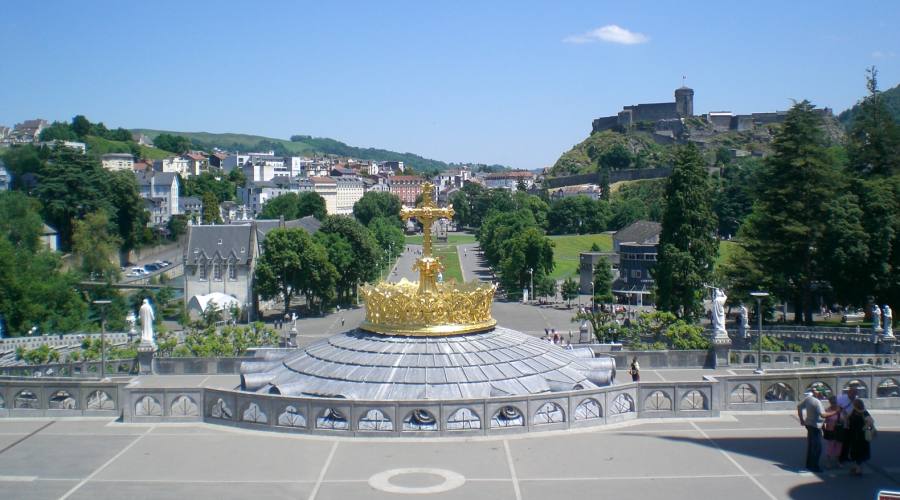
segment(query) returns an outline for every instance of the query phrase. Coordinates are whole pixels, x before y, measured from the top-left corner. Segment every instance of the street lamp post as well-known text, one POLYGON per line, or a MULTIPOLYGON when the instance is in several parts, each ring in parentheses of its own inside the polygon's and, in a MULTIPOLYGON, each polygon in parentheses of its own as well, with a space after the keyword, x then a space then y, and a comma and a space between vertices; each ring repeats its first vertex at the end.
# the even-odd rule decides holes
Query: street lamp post
POLYGON ((102 300, 94 300, 92 303, 101 307, 101 361, 100 378, 104 379, 105 377, 106 350, 105 339, 106 308, 112 301, 100 299, 102 300))
POLYGON ((749 294, 756 299, 757 303, 758 327, 758 338, 757 361, 757 368, 754 373, 761 374, 765 373, 762 367, 762 318, 761 303, 763 299, 769 296, 769 292, 756 291, 749 294))
POLYGON ((529 297, 529 301, 532 301, 534 296, 533 281, 533 267, 528 269, 530 277, 529 297))

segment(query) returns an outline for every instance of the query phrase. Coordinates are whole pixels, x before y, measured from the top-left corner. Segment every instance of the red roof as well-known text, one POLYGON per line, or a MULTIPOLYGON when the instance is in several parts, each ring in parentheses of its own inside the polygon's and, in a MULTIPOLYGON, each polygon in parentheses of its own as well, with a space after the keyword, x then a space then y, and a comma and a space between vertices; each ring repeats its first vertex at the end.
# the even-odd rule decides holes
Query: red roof
POLYGON ((309 180, 314 183, 323 184, 336 184, 336 181, 330 177, 318 177, 312 176, 314 177, 309 177, 309 180))
POLYGON ((407 175, 397 175, 390 177, 391 182, 416 182, 423 183, 427 181, 422 178, 417 176, 407 175))

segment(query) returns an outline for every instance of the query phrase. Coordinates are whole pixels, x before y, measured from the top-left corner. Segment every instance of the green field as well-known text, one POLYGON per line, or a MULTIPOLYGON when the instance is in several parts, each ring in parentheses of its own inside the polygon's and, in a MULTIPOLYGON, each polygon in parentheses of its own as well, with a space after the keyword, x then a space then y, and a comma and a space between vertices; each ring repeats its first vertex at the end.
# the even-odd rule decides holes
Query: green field
MULTIPOLYGON (((130 153, 131 150, 127 142, 111 140, 96 136, 86 136, 84 139, 88 149, 88 154, 98 157, 108 153, 130 153)), ((140 146, 141 153, 141 157, 151 160, 163 159, 174 155, 174 153, 151 147, 140 146)))
POLYGON ((435 257, 439 258, 445 268, 443 272, 443 278, 445 282, 453 279, 460 283, 464 281, 456 246, 452 245, 441 245, 433 247, 433 253, 435 257))
POLYGON ((716 258, 715 267, 718 267, 727 261, 728 258, 733 254, 737 247, 737 243, 733 241, 720 241, 717 259, 716 258))
POLYGON ((612 251, 612 234, 599 233, 599 234, 549 236, 554 243, 554 270, 549 277, 556 279, 563 279, 577 276, 579 262, 579 254, 590 250, 594 242, 603 251, 612 251))
MULTIPOLYGON (((452 233, 448 235, 448 244, 452 245, 476 243, 477 241, 473 235, 468 233, 452 233)), ((422 245, 422 235, 405 235, 405 243, 409 244, 422 245)), ((435 240, 432 241, 437 244, 435 240)))

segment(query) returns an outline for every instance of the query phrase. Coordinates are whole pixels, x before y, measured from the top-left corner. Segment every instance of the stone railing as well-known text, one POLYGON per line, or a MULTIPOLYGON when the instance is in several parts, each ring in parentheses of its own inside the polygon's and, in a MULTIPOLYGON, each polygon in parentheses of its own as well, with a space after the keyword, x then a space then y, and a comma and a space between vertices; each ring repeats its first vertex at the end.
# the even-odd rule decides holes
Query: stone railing
MULTIPOLYGON (((0 367, 0 376, 21 377, 44 377, 99 378, 101 371, 101 361, 84 361, 68 363, 56 363, 37 365, 27 365, 0 367)), ((138 364, 136 359, 106 360, 106 374, 110 376, 133 375, 138 374, 138 364)))
POLYGON ((792 410, 803 393, 814 385, 826 393, 835 393, 855 384, 871 409, 900 409, 900 370, 866 366, 857 367, 773 370, 761 375, 707 376, 695 382, 649 382, 620 384, 596 389, 515 397, 463 400, 361 401, 262 394, 198 387, 130 387, 124 382, 54 378, 0 378, 0 417, 121 415, 125 422, 204 422, 254 429, 329 435, 414 437, 435 436, 496 435, 598 426, 640 418, 713 417, 724 411, 792 410))
MULTIPOLYGON (((835 367, 861 365, 867 365, 881 367, 895 367, 898 363, 898 355, 892 354, 866 354, 812 353, 781 351, 777 352, 769 351, 762 351, 762 366, 767 367, 778 367, 782 368, 799 367, 835 367)), ((729 353, 729 366, 744 367, 756 367, 758 352, 754 350, 737 350, 731 349, 729 353)))
MULTIPOLYGON (((78 333, 58 335, 33 336, 0 338, 0 351, 13 350, 20 346, 26 349, 34 349, 43 345, 47 345, 52 348, 55 347, 63 347, 80 346, 85 338, 90 338, 94 339, 99 338, 101 334, 98 332, 90 333, 78 333)), ((105 335, 108 342, 115 344, 125 343, 129 341, 129 334, 126 332, 107 332, 105 335)))

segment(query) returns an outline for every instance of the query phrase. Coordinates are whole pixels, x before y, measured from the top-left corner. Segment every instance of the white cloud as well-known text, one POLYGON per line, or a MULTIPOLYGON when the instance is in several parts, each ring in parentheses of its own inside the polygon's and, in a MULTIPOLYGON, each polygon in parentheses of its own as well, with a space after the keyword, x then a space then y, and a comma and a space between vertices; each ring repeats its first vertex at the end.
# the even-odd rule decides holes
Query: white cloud
POLYGON ((591 43, 601 41, 605 42, 629 45, 645 43, 649 41, 649 37, 641 33, 633 32, 616 25, 608 25, 580 34, 572 35, 563 39, 563 42, 578 44, 591 43))
POLYGON ((884 59, 893 58, 897 55, 891 51, 883 51, 877 50, 871 53, 871 57, 875 59, 884 59))

